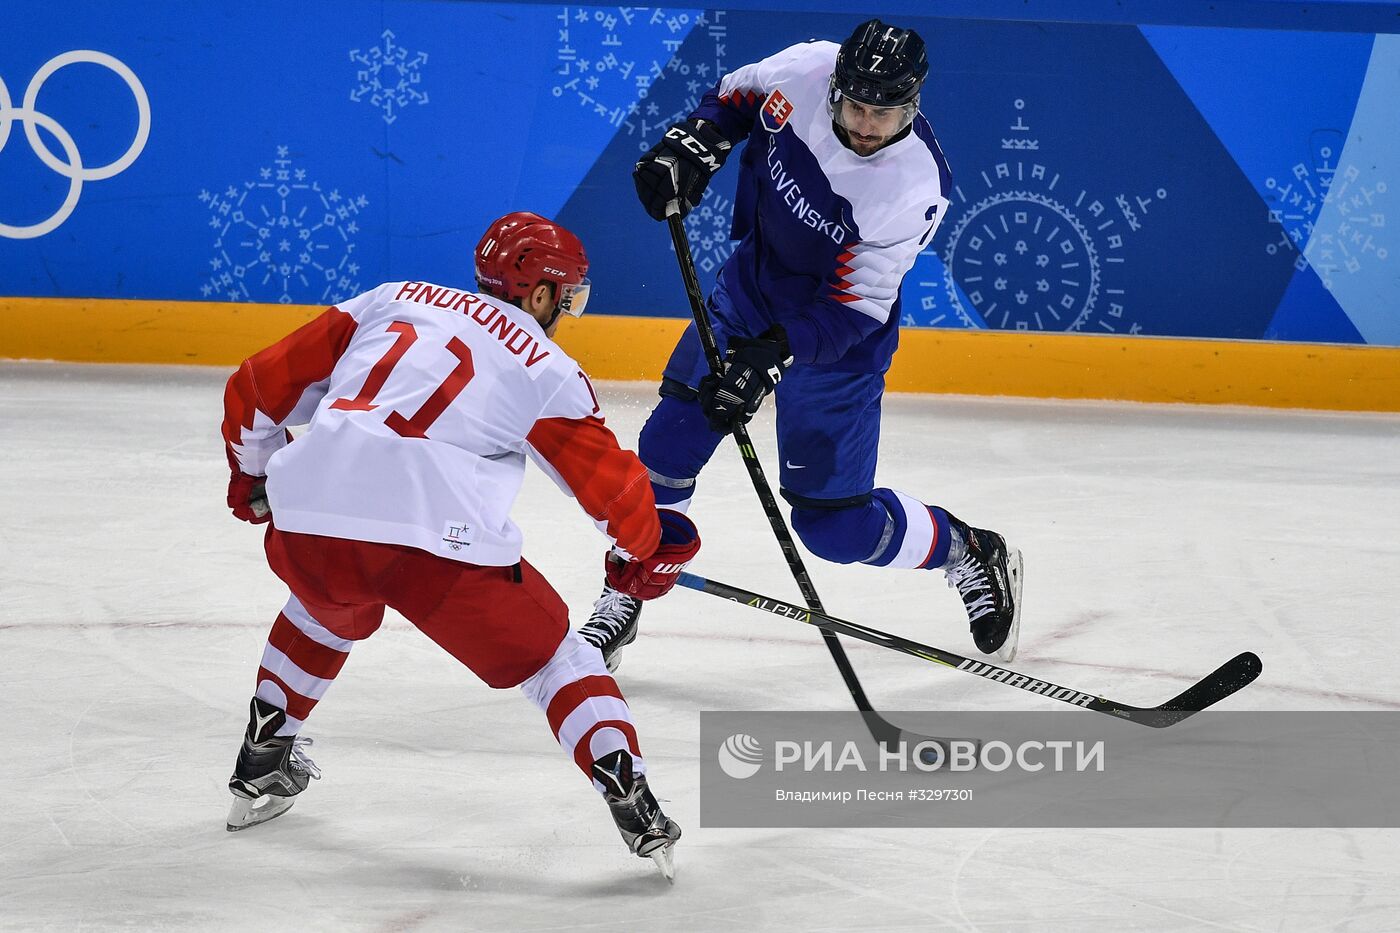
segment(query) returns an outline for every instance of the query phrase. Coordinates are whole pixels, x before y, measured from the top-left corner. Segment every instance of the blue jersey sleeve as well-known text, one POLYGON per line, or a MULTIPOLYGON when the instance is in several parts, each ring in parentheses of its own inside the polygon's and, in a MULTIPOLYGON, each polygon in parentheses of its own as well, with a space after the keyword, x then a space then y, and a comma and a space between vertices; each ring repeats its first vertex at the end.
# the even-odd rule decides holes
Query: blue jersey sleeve
POLYGON ((749 136, 762 99, 754 92, 721 95, 720 87, 716 86, 705 94, 696 110, 691 113, 691 118, 704 120, 715 125, 726 139, 736 145, 749 136))
POLYGON ((800 363, 825 365, 839 361, 851 349, 883 326, 883 321, 860 314, 853 314, 843 305, 829 298, 823 298, 784 320, 783 324, 795 362, 800 363))

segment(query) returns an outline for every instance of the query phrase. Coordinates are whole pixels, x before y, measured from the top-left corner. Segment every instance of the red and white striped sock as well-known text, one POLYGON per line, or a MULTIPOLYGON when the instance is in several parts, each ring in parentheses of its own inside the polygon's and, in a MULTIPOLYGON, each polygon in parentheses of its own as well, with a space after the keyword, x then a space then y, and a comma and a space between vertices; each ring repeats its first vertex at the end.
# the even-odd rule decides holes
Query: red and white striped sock
MULTIPOLYGON (((521 684, 521 690, 545 713, 552 731, 563 749, 591 781, 591 763, 612 751, 626 749, 634 759, 634 773, 641 775, 646 771, 628 706, 616 682, 608 672, 598 649, 573 632, 567 634, 550 660, 535 674, 521 684)), ((605 789, 596 781, 592 782, 601 793, 605 789)))
POLYGON ((287 720, 276 734, 284 736, 295 735, 342 668, 354 643, 333 634, 313 618, 294 595, 288 601, 272 627, 258 673, 256 696, 284 710, 287 720))

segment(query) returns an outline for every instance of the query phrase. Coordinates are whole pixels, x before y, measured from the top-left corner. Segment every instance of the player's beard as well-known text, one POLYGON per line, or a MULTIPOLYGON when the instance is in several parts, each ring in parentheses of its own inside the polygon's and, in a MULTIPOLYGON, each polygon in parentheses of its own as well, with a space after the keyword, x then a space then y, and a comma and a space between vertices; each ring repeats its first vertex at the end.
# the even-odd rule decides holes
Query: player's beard
POLYGON ((886 144, 890 139, 886 136, 879 136, 861 137, 855 134, 848 134, 852 150, 862 157, 872 155, 886 144))
POLYGON ((846 146, 859 156, 868 157, 874 154, 890 142, 892 137, 888 136, 868 136, 862 137, 853 133, 833 120, 832 125, 833 129, 846 146))

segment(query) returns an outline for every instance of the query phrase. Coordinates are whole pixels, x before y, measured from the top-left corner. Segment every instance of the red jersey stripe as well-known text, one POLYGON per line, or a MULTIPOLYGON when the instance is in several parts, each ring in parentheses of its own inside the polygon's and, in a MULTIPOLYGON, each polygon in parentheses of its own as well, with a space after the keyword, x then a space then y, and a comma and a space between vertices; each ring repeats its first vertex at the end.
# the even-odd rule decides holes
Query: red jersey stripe
POLYGON ((547 418, 537 421, 527 437, 528 441, 562 478, 587 513, 596 520, 606 521, 609 536, 636 558, 645 558, 654 553, 660 542, 660 526, 647 471, 635 454, 621 449, 612 433, 599 418, 547 418))
POLYGON ((351 315, 332 307, 288 336, 246 360, 229 380, 226 388, 223 438, 230 444, 240 444, 242 428, 252 428, 256 411, 261 411, 274 422, 282 422, 291 412, 308 387, 328 377, 345 351, 358 326, 351 315))

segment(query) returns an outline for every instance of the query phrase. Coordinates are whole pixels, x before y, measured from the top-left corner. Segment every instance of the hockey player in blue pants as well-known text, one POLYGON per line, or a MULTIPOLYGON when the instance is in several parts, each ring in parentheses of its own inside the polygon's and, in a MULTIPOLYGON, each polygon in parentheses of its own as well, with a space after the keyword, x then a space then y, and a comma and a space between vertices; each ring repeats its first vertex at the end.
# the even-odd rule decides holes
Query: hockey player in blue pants
MULTIPOLYGON (((740 243, 721 271, 707 303, 719 347, 727 349, 724 373, 712 375, 693 324, 684 332, 664 371, 659 400, 640 434, 639 453, 649 471, 659 507, 685 511, 692 499, 698 474, 736 423, 747 423, 769 393, 776 396, 780 494, 792 506, 792 528, 810 552, 828 561, 916 569, 942 569, 964 602, 977 649, 1008 661, 1017 650, 1022 556, 994 532, 971 527, 942 508, 875 483, 883 378, 897 343, 900 283, 948 210, 951 174, 927 119, 919 112, 919 95, 929 64, 919 34, 870 19, 841 44, 817 41, 796 45, 726 75, 686 120, 672 127, 637 164, 633 180, 650 217, 664 221, 669 202, 691 210, 734 146, 746 138, 731 235, 740 243)), ((606 586, 581 634, 601 649, 611 671, 617 669, 620 649, 637 636, 641 603, 606 586)))

